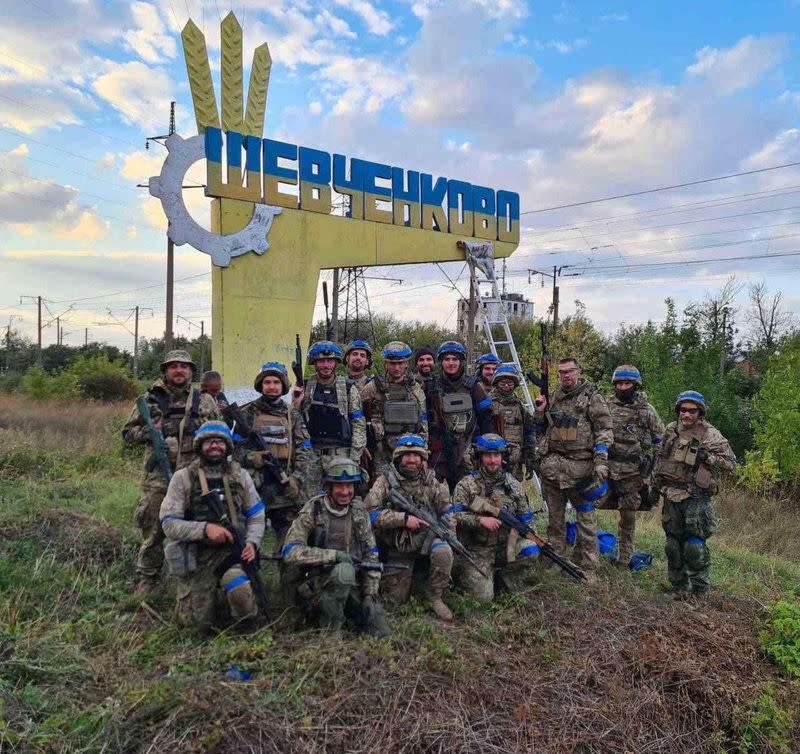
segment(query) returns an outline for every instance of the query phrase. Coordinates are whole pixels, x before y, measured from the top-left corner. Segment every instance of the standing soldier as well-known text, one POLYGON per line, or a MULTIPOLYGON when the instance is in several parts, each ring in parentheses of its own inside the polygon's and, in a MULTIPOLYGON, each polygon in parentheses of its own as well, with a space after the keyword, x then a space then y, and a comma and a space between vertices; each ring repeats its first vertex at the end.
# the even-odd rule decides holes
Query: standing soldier
POLYGON ((465 373, 466 350, 462 344, 454 341, 448 341, 438 346, 437 357, 442 371, 433 382, 427 383, 426 397, 429 419, 430 446, 433 467, 439 480, 446 480, 451 491, 455 488, 457 481, 468 473, 470 466, 469 457, 470 445, 475 434, 483 434, 492 431, 492 401, 476 377, 467 377, 465 373))
POLYGON ((728 442, 719 431, 706 420, 707 406, 703 395, 695 391, 685 391, 678 395, 675 405, 677 419, 667 426, 661 446, 656 455, 654 471, 654 482, 663 499, 662 523, 666 538, 665 548, 668 564, 668 576, 676 599, 681 599, 690 594, 702 597, 710 590, 710 553, 706 540, 716 532, 718 525, 711 499, 718 490, 717 476, 721 472, 734 470, 736 459, 728 442))
POLYGON ((310 346, 307 359, 316 372, 308 378, 301 399, 302 412, 317 461, 309 473, 307 488, 312 494, 319 494, 325 464, 333 457, 347 457, 359 464, 366 445, 366 423, 358 390, 354 385, 348 385, 346 377, 336 375, 337 364, 342 364, 342 351, 338 345, 329 341, 319 341, 310 346))
POLYGON ((538 546, 505 527, 497 516, 504 507, 523 523, 530 523, 534 516, 527 498, 518 481, 503 469, 503 456, 507 451, 507 443, 498 434, 490 433, 477 437, 474 446, 476 469, 459 481, 453 494, 452 508, 457 525, 458 536, 487 575, 483 575, 468 561, 460 559, 456 571, 456 581, 475 597, 483 601, 492 601, 495 591, 495 568, 503 587, 514 591, 520 587, 523 566, 533 562, 539 551, 538 546))
POLYGON ((363 398, 363 390, 372 378, 366 371, 372 366, 372 362, 373 352, 370 344, 363 340, 357 339, 347 344, 344 353, 344 363, 347 370, 347 378, 349 382, 355 386, 359 393, 363 398))
POLYGON ((160 508, 160 518, 167 541, 166 554, 171 573, 177 580, 176 620, 180 626, 192 626, 205 633, 215 624, 219 588, 224 593, 229 611, 235 620, 255 614, 253 587, 240 564, 255 562, 265 527, 264 507, 249 475, 235 462, 228 463, 227 457, 234 449, 229 428, 221 421, 208 421, 195 433, 194 446, 197 458, 174 474, 160 508), (234 539, 227 526, 240 527, 240 519, 243 523, 245 546, 241 551, 235 550, 234 539))
POLYGON ((491 392, 493 384, 492 379, 495 372, 502 363, 498 356, 492 353, 486 353, 476 358, 475 363, 476 371, 476 375, 478 379, 484 387, 487 393, 491 392))
POLYGON ((251 475, 255 485, 267 507, 267 514, 277 539, 276 552, 280 552, 286 532, 302 505, 301 490, 305 479, 314 464, 310 438, 300 411, 287 405, 282 398, 289 390, 288 374, 285 366, 277 362, 266 362, 254 380, 254 388, 262 396, 241 409, 249 426, 260 439, 267 450, 256 449, 247 439, 237 447, 234 456, 251 475))
POLYGON ((543 495, 549 507, 548 537, 555 551, 563 555, 565 550, 565 518, 567 502, 571 502, 576 510, 578 529, 575 551, 575 563, 583 568, 588 581, 596 580, 595 571, 598 559, 595 507, 608 493, 608 452, 613 440, 613 424, 606 400, 596 387, 582 378, 580 365, 574 357, 565 357, 558 362, 559 385, 553 393, 549 407, 546 399, 541 395, 536 398, 537 422, 546 426, 546 433, 539 447, 543 495))
POLYGON ((224 388, 222 378, 219 372, 210 370, 203 373, 200 382, 200 392, 204 394, 209 394, 216 402, 220 411, 224 410, 229 404, 229 403, 223 391, 224 388))
POLYGON ((647 490, 647 482, 652 466, 652 451, 660 444, 664 426, 655 409, 648 401, 647 395, 642 389, 641 373, 634 365, 620 365, 614 371, 612 377, 614 394, 608 401, 614 429, 614 438, 609 457, 611 493, 601 508, 619 508, 620 518, 618 533, 618 567, 627 569, 634 547, 635 513, 642 503, 642 492, 647 490))
POLYGON ((519 481, 523 481, 523 469, 531 466, 533 459, 535 431, 534 416, 514 392, 520 383, 520 377, 515 365, 506 364, 498 367, 493 374, 492 381, 493 386, 490 396, 493 402, 492 409, 496 432, 505 439, 508 446, 508 471, 519 481))
POLYGON ((417 381, 427 393, 426 383, 432 382, 434 378, 434 373, 435 361, 434 352, 429 346, 423 346, 415 350, 414 355, 415 377, 417 381))
MULTIPOLYGON (((174 350, 167 353, 161 367, 162 377, 156 380, 144 395, 155 428, 163 434, 168 451, 169 463, 173 472, 188 465, 193 459, 193 435, 204 421, 221 418, 215 399, 190 386, 195 367, 187 351, 174 350)), ((159 511, 169 483, 151 452, 146 458, 140 498, 134 516, 134 521, 141 534, 141 543, 135 563, 138 576, 136 596, 143 597, 157 591, 164 557, 163 552, 164 533, 159 522, 159 511)), ((145 443, 151 444, 150 431, 136 406, 122 432, 124 441, 131 444, 145 443)))
POLYGON ((415 561, 429 558, 430 569, 427 581, 426 598, 431 609, 440 620, 451 621, 454 615, 443 600, 443 594, 449 586, 453 561, 453 552, 447 543, 431 537, 426 530, 427 524, 418 518, 392 508, 388 493, 395 484, 418 506, 431 512, 437 517, 448 514, 450 503, 449 491, 444 483, 437 481, 434 472, 425 466, 429 455, 425 441, 420 435, 408 434, 397 439, 393 453, 393 463, 376 481, 364 501, 381 549, 388 561, 410 566, 409 570, 396 570, 385 573, 382 580, 381 593, 392 602, 399 605, 408 601, 414 580, 413 569, 415 561))
POLYGON ((355 485, 360 479, 360 469, 356 463, 346 458, 334 458, 328 465, 324 477, 326 491, 306 503, 290 527, 282 553, 288 567, 282 579, 297 579, 299 583, 296 588, 302 607, 311 616, 318 615, 320 628, 342 629, 348 623, 374 636, 381 637, 388 636, 390 632, 377 597, 380 583, 380 570, 358 569, 360 563, 379 567, 378 550, 366 510, 360 498, 355 497, 355 485))
POLYGON ((419 434, 427 443, 428 433, 428 420, 424 390, 408 372, 408 365, 412 352, 409 346, 402 342, 394 341, 387 344, 381 352, 385 365, 385 376, 376 375, 365 387, 361 394, 363 405, 369 421, 368 434, 373 434, 375 439, 373 461, 377 473, 383 473, 383 468, 392 462, 394 448, 398 437, 407 434, 419 434))

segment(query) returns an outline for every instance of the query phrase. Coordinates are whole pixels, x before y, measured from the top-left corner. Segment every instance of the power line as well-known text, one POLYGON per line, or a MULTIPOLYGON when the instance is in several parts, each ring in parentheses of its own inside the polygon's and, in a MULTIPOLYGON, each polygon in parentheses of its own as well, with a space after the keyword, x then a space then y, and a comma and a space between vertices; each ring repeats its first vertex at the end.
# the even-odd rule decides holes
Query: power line
POLYGON ((521 212, 520 215, 536 214, 561 209, 583 206, 615 200, 692 186, 739 177, 762 173, 785 168, 800 166, 800 162, 793 162, 759 169, 739 172, 717 177, 697 180, 673 185, 665 186, 590 200, 554 206, 540 209, 521 212))
MULTIPOLYGON (((163 283, 154 284, 110 293, 101 294, 77 299, 50 300, 50 303, 77 303, 89 300, 94 300, 100 298, 107 298, 123 294, 154 288, 162 287, 163 283)), ((176 279, 175 282, 190 280, 210 275, 212 273, 201 273, 176 279)))

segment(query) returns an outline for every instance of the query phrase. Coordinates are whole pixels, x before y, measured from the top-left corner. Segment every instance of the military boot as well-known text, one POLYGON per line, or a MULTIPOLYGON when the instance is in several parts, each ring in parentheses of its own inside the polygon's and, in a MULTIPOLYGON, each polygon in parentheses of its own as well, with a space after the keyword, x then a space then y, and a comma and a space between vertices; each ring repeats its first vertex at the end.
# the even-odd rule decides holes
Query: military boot
POLYGON ((431 597, 428 601, 429 606, 438 619, 449 622, 453 620, 453 613, 440 597, 431 597))

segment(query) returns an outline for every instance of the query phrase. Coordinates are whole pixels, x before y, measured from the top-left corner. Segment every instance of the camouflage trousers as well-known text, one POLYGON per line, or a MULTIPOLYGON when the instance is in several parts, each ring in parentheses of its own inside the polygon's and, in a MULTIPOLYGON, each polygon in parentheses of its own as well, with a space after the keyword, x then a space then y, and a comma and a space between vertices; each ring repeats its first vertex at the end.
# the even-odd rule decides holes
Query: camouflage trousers
POLYGON ((664 498, 662 514, 662 524, 666 537, 665 548, 668 564, 668 576, 673 588, 680 591, 691 591, 695 593, 706 593, 710 588, 710 571, 711 559, 706 540, 717 532, 718 524, 710 497, 705 495, 674 503, 664 498))
POLYGON ((640 490, 644 483, 642 478, 639 474, 623 479, 611 481, 612 494, 597 508, 619 510, 620 518, 618 529, 618 563, 628 566, 634 547, 636 512, 641 504, 640 490))
POLYGON ((215 625, 226 618, 226 611, 234 620, 255 614, 255 604, 252 588, 240 565, 233 565, 218 576, 219 569, 230 556, 230 547, 217 548, 199 546, 196 558, 197 564, 195 570, 177 579, 175 619, 179 626, 193 628, 205 634, 215 625))
MULTIPOLYGON (((380 586, 380 595, 393 604, 403 604, 409 600, 414 580, 414 564, 426 557, 419 552, 402 552, 381 546, 381 550, 387 554, 387 562, 409 566, 409 570, 401 569, 387 569, 382 576, 380 586)), ((431 545, 429 558, 430 568, 427 579, 425 596, 429 600, 442 597, 449 586, 453 564, 453 552, 448 544, 438 539, 434 539, 431 545)))
MULTIPOLYGON (((380 638, 390 635, 390 630, 380 603, 368 598, 362 600, 355 567, 350 563, 339 563, 331 568, 313 568, 304 574, 300 574, 300 582, 296 588, 301 607, 312 620, 316 619, 321 628, 340 629, 347 627, 380 638)), ((300 573, 298 569, 285 577, 291 578, 300 573)))
POLYGON ((585 506, 579 491, 573 487, 561 489, 558 484, 548 480, 542 480, 542 491, 549 509, 547 534, 554 550, 561 555, 565 554, 566 542, 566 506, 569 501, 575 507, 577 523, 577 536, 574 553, 574 562, 585 570, 595 570, 599 559, 597 536, 596 515, 594 506, 585 506))
POLYGON ((160 522, 160 507, 167 490, 167 486, 159 474, 148 474, 143 481, 141 495, 134 513, 134 523, 140 533, 141 542, 135 561, 135 568, 140 579, 157 580, 160 575, 164 561, 163 548, 165 538, 160 522))
POLYGON ((487 575, 481 574, 476 567, 463 558, 459 558, 454 569, 456 584, 465 590, 478 600, 489 602, 494 599, 496 587, 513 592, 521 590, 530 574, 530 567, 537 563, 538 547, 527 540, 520 538, 515 545, 516 557, 512 562, 507 562, 507 546, 470 546, 468 549, 478 565, 487 575))

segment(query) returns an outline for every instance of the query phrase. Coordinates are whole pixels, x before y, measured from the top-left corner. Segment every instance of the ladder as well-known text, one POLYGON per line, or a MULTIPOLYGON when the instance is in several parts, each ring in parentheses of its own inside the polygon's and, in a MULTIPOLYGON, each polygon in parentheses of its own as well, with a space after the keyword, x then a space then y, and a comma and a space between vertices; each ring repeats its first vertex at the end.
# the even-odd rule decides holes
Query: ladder
POLYGON ((504 364, 514 364, 520 377, 520 384, 526 405, 531 412, 535 411, 533 401, 509 326, 504 303, 499 291, 495 274, 494 247, 492 241, 480 242, 458 241, 457 246, 465 252, 470 272, 472 286, 478 301, 484 310, 479 313, 483 322, 483 329, 492 353, 502 359, 504 364), (494 328, 502 328, 501 340, 495 339, 494 328), (482 293, 481 285, 484 290, 489 292, 482 293))

